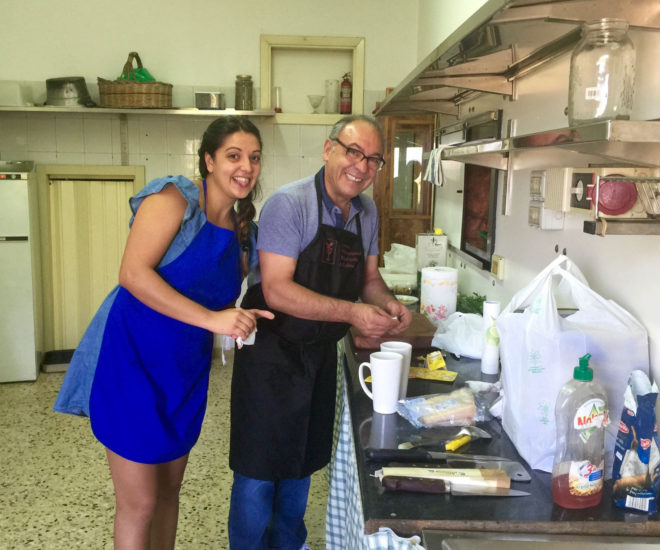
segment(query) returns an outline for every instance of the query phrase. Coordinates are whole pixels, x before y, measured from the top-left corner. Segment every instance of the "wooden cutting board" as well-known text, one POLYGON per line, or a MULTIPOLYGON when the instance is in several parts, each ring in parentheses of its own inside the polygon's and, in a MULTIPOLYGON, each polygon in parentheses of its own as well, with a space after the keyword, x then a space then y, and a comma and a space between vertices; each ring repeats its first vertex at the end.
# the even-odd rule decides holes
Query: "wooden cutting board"
POLYGON ((358 332, 356 328, 351 326, 350 331, 355 347, 363 349, 379 349, 382 342, 395 340, 407 342, 411 344, 413 349, 417 348, 421 349, 430 348, 432 339, 434 335, 436 328, 422 313, 412 312, 412 322, 404 332, 395 336, 387 336, 376 338, 367 337, 358 332))

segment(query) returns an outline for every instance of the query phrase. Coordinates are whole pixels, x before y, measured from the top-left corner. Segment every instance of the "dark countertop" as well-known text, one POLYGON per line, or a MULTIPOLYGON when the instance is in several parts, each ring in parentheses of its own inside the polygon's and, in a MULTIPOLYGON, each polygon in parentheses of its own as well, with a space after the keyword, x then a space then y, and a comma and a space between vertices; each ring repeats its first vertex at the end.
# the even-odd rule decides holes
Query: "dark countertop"
MULTIPOLYGON (((528 468, 497 420, 476 424, 492 433, 492 439, 478 439, 459 449, 461 453, 489 454, 503 456, 517 460, 525 465, 532 478, 530 482, 512 482, 511 487, 530 492, 530 497, 458 497, 399 492, 384 492, 377 478, 371 475, 386 464, 379 462, 365 460, 364 449, 368 447, 395 448, 401 442, 410 440, 413 435, 448 437, 457 432, 459 428, 416 429, 412 424, 397 414, 389 415, 374 415, 371 402, 362 389, 357 376, 358 365, 363 361, 368 361, 370 350, 355 349, 350 334, 344 339, 347 388, 350 406, 366 534, 377 532, 380 526, 388 526, 401 536, 419 535, 425 529, 561 534, 644 536, 660 535, 660 523, 658 514, 648 515, 644 513, 628 511, 615 507, 611 499, 612 482, 606 481, 602 502, 599 506, 581 510, 569 510, 553 505, 551 487, 551 474, 528 468), (371 442, 371 425, 377 422, 382 431, 378 437, 375 433, 371 442)), ((446 359, 448 369, 460 373, 454 383, 447 383, 414 379, 409 380, 408 397, 451 391, 463 385, 466 380, 482 380, 479 361, 467 359, 455 360, 450 355, 446 359)), ((413 357, 423 354, 431 350, 413 350, 413 357)))

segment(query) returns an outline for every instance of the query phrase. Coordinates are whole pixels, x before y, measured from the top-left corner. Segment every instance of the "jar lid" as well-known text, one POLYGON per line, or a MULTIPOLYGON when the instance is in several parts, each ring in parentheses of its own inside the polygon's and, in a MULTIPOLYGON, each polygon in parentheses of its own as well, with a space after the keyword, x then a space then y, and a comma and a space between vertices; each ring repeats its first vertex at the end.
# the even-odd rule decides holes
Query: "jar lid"
POLYGON ((249 80, 251 79, 251 75, 247 75, 243 74, 244 75, 237 75, 236 78, 240 80, 249 80))
POLYGON ((592 30, 599 29, 612 29, 627 30, 629 26, 628 21, 624 19, 618 18, 600 18, 602 19, 592 20, 586 21, 584 25, 588 29, 592 30))

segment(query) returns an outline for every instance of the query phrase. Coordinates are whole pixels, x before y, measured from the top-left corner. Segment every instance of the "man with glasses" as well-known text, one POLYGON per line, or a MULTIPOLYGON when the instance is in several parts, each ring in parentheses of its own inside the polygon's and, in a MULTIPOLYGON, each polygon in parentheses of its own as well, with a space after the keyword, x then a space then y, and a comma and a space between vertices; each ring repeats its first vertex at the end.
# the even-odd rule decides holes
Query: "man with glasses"
POLYGON ((271 309, 275 314, 273 321, 259 320, 255 343, 236 350, 232 385, 230 466, 234 472, 229 519, 229 537, 232 550, 279 548, 293 550, 305 548, 306 529, 303 521, 311 474, 328 464, 331 454, 336 385, 336 345, 352 324, 368 337, 393 336, 406 329, 412 316, 387 288, 378 271, 377 212, 373 199, 363 194, 383 165, 383 134, 373 118, 354 114, 336 123, 323 147, 324 167, 315 175, 284 186, 267 200, 261 212, 257 245, 262 282, 248 288, 241 307, 271 309))

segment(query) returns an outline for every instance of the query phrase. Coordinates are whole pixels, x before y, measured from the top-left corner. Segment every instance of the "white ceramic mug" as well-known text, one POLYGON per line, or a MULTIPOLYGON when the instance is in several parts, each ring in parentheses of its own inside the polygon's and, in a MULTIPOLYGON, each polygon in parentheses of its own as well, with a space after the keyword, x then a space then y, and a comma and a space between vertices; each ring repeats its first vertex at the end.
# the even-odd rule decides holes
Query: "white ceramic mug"
POLYGON ((401 377, 399 387, 399 399, 405 399, 407 395, 407 389, 410 365, 411 365, 412 350, 412 346, 410 343, 399 341, 389 341, 381 343, 380 350, 382 351, 393 352, 401 354, 404 359, 402 367, 401 377))
POLYGON ((370 354, 370 361, 361 363, 359 367, 358 374, 360 383, 364 391, 373 401, 373 407, 374 411, 382 414, 390 414, 396 412, 396 407, 399 396, 399 388, 403 358, 399 353, 379 351, 370 354), (372 390, 370 391, 366 385, 364 373, 364 368, 370 368, 372 383, 371 381, 372 390))

